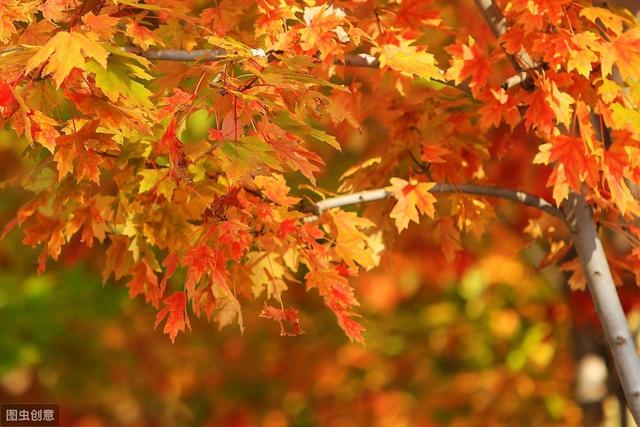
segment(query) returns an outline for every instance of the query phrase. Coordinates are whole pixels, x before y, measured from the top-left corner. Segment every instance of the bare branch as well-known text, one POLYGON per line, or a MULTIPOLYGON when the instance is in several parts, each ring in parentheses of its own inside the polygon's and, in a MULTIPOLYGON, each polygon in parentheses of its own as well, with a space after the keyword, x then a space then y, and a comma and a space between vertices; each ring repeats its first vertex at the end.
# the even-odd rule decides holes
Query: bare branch
MULTIPOLYGON (((564 219, 562 212, 548 201, 544 199, 525 192, 497 187, 471 184, 461 184, 457 185, 445 183, 438 183, 429 191, 433 193, 455 193, 493 197, 511 200, 539 209, 557 218, 564 219)), ((379 188, 381 189, 369 190, 330 198, 317 202, 313 207, 315 214, 320 214, 325 210, 338 207, 384 199, 393 194, 386 188, 379 188)))
MULTIPOLYGON (((195 50, 163 49, 145 50, 135 47, 122 47, 122 50, 141 56, 148 59, 171 61, 195 61, 199 60, 206 61, 211 61, 223 59, 228 53, 223 49, 199 49, 195 50)), ((262 49, 255 49, 252 53, 254 56, 261 57, 267 56, 262 49)))

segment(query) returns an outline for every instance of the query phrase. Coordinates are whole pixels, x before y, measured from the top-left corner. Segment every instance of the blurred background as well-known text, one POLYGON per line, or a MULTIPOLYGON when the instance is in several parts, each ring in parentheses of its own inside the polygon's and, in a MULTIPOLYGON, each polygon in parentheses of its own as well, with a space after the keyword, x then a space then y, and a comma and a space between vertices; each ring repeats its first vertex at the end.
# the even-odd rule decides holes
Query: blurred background
MULTIPOLYGON (((306 293, 303 285, 291 286, 292 305, 300 307, 304 336, 280 338, 277 323, 257 317, 261 307, 256 303, 244 302, 245 333, 231 327, 218 331, 215 325, 192 318, 192 332, 180 335, 174 344, 153 325, 156 311, 138 298, 131 300, 123 283, 100 281, 103 256, 100 246, 88 249, 78 241, 66 246, 59 262, 42 275, 35 275, 37 250, 23 246, 21 230, 13 230, 0 245, 0 402, 59 402, 65 427, 138 426, 248 426, 280 427, 329 426, 560 426, 583 425, 583 412, 575 399, 576 357, 571 345, 581 327, 597 342, 600 333, 587 295, 579 291, 567 300, 563 275, 552 267, 537 271, 543 251, 532 244, 522 251, 525 235, 519 237, 496 222, 485 238, 461 242, 463 249, 449 262, 440 254, 441 236, 416 226, 387 248, 378 269, 360 276, 355 283, 366 328, 366 345, 350 344, 315 292, 306 293)), ((27 195, 20 190, 3 189, 0 201, 0 222, 6 225, 27 195)), ((0 146, 0 170, 5 180, 12 175, 21 162, 6 133, 0 146)), ((605 390, 596 397, 602 420, 609 425, 620 425, 616 395, 605 390)))

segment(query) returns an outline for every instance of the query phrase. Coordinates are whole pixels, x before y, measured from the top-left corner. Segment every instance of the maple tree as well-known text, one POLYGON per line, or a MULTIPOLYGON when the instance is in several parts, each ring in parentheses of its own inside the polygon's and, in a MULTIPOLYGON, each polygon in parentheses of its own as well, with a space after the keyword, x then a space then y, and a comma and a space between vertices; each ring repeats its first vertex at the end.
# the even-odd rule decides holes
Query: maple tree
POLYGON ((536 208, 524 232, 550 243, 547 264, 564 259, 572 243, 578 258, 562 265, 573 274, 569 285, 592 292, 633 417, 640 421, 640 364, 613 281, 632 280, 640 273, 637 184, 640 180, 638 98, 640 71, 640 28, 630 11, 565 0, 446 2, 412 0, 396 2, 365 0, 329 3, 280 0, 202 2, 165 0, 143 1, 1 1, 0 112, 5 128, 12 130, 30 168, 5 182, 33 193, 4 229, 4 236, 20 225, 27 245, 41 247, 37 270, 42 273, 74 238, 91 248, 95 240, 106 249, 102 280, 126 278, 131 298, 139 295, 158 310, 156 323, 171 339, 190 328, 190 315, 212 319, 222 327, 235 323, 243 330, 242 304, 252 299, 265 306, 260 315, 278 322, 282 335, 303 333, 297 309, 287 302, 287 289, 300 284, 320 297, 351 341, 364 341, 351 278, 378 265, 385 244, 416 222, 441 236, 438 255, 451 264, 461 249, 461 235, 482 236, 488 223, 498 215, 492 199, 498 197, 536 208), (326 161, 343 157, 354 159, 335 189, 317 185, 326 161), (188 135, 188 122, 204 117, 208 124, 206 135, 188 135), (184 282, 172 278, 179 269, 185 269, 184 282), (358 211, 346 207, 363 204, 358 211))

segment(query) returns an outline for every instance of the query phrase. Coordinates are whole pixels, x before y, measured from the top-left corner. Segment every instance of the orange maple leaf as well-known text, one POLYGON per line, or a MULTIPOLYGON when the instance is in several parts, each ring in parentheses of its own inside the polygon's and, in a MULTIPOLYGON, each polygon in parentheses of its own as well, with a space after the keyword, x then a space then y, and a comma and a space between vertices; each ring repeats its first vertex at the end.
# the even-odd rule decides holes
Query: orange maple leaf
POLYGON ((168 314, 168 317, 163 332, 169 335, 172 342, 175 342, 176 335, 180 332, 184 332, 187 328, 191 329, 189 319, 186 313, 186 294, 182 291, 175 292, 162 302, 167 306, 159 311, 156 317, 154 328, 158 326, 168 314))
POLYGON ((613 64, 617 65, 618 69, 623 80, 640 79, 640 28, 634 28, 621 35, 611 42, 604 45, 601 54, 601 66, 603 78, 611 74, 613 64))
POLYGON ((419 183, 413 179, 411 182, 398 178, 390 178, 391 185, 390 190, 398 201, 391 212, 390 217, 395 219, 396 226, 399 232, 408 227, 409 222, 412 221, 419 223, 419 217, 418 213, 425 214, 433 218, 435 213, 434 203, 436 202, 436 198, 428 191, 436 184, 430 183, 419 183))

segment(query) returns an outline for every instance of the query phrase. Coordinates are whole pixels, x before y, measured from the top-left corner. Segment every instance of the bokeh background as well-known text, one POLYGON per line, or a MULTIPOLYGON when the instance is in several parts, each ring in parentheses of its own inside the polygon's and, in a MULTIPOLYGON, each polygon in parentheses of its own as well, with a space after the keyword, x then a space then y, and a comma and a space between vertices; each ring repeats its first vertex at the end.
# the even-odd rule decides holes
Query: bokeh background
MULTIPOLYGON (((484 238, 465 237, 455 258, 447 261, 439 250, 442 236, 426 227, 413 227, 398 240, 390 241, 379 268, 363 274, 355 282, 366 329, 366 345, 350 344, 318 296, 301 285, 291 287, 291 303, 300 308, 304 336, 280 338, 277 323, 257 317, 261 307, 256 303, 244 302, 245 333, 231 327, 218 331, 215 325, 192 318, 192 332, 178 336, 175 345, 153 325, 156 312, 139 298, 131 300, 123 282, 101 282, 100 271, 104 257, 100 246, 89 249, 75 241, 65 248, 60 260, 41 275, 34 274, 38 250, 23 246, 21 231, 13 230, 0 244, 0 402, 58 402, 62 409, 64 426, 91 427, 114 426, 248 426, 280 427, 331 426, 563 426, 580 425, 583 415, 574 398, 575 356, 571 346, 578 326, 598 336, 588 296, 579 292, 568 298, 563 274, 552 266, 538 270, 544 251, 524 233, 513 233, 514 226, 525 226, 530 213, 504 212, 484 238)), ((9 179, 21 169, 20 147, 8 132, 0 135, 0 179, 9 179)), ((0 223, 7 223, 28 194, 3 186, 0 201, 0 223)), ((610 425, 619 425, 615 395, 602 404, 610 425)), ((326 183, 334 182, 349 162, 336 159, 335 174, 323 177, 326 183)), ((197 133, 203 124, 194 123, 187 131, 197 133)), ((180 287, 180 271, 172 284, 180 287)))

